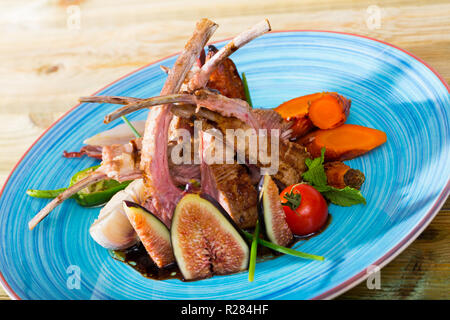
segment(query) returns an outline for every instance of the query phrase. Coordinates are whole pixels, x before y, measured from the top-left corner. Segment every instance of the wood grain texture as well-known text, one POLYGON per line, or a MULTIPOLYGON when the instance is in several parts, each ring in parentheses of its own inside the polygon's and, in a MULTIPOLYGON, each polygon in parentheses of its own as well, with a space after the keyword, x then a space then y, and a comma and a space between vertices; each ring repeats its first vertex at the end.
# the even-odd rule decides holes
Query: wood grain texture
POLYGON ((450 211, 444 209, 436 217, 424 232, 416 239, 414 243, 380 271, 380 289, 368 289, 366 281, 360 284, 343 295, 338 299, 449 299, 450 273, 450 211))
MULTIPOLYGON (((232 36, 263 18, 269 18, 273 29, 311 29, 340 31, 360 34, 386 41, 403 48, 425 60, 449 82, 450 78, 450 67, 448 60, 450 53, 450 4, 447 0, 429 1, 390 1, 310 0, 303 1, 285 0, 272 1, 266 0, 191 1, 175 0, 166 1, 142 0, 121 1, 117 0, 34 0, 5 0, 0 3, 0 73, 0 149, 0 187, 4 184, 11 169, 36 138, 52 123, 77 102, 78 97, 91 94, 105 85, 143 65, 181 50, 199 18, 208 17, 220 25, 212 41, 232 36), (381 18, 379 28, 370 27, 368 8, 375 3, 380 10, 381 18), (80 10, 80 29, 74 29, 74 8, 70 5, 78 5, 80 10)), ((340 298, 448 298, 450 271, 449 240, 450 224, 450 206, 448 200, 442 211, 422 235, 412 245, 381 271, 382 290, 368 290, 364 282, 340 298)), ((0 300, 9 298, 0 288, 0 300)))

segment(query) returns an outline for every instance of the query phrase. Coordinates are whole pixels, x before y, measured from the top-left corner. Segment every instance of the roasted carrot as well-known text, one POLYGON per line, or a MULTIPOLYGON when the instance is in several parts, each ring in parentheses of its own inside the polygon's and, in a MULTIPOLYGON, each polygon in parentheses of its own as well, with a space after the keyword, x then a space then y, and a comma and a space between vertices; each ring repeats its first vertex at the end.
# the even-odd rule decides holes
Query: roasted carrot
POLYGON ((309 107, 311 103, 321 97, 324 93, 316 93, 298 97, 287 101, 278 106, 275 110, 285 119, 288 120, 300 117, 306 116, 309 111, 309 107))
POLYGON ((308 115, 313 125, 321 129, 332 129, 344 124, 348 116, 350 109, 351 101, 340 95, 336 93, 323 93, 321 97, 311 102, 309 109, 308 115))
POLYGON ((292 137, 298 138, 303 136, 312 130, 314 126, 308 116, 309 109, 311 102, 321 97, 323 93, 317 93, 313 94, 307 95, 292 99, 283 103, 274 109, 286 120, 295 122, 292 127, 293 131, 292 137))
POLYGON ((342 189, 348 186, 356 189, 360 189, 365 180, 364 174, 359 170, 353 169, 347 165, 342 162, 338 161, 328 162, 324 164, 324 167, 327 178, 328 185, 341 189, 342 189))
POLYGON ((299 143, 305 146, 310 154, 314 157, 319 157, 321 153, 321 149, 325 147, 326 148, 325 157, 325 161, 339 161, 348 160, 357 157, 377 147, 386 142, 386 134, 382 131, 357 125, 349 124, 345 124, 334 129, 324 130, 320 129, 312 132, 300 140, 299 143))
POLYGON ((349 113, 351 101, 336 93, 332 92, 323 92, 321 93, 316 93, 295 98, 285 102, 275 109, 285 120, 294 122, 293 127, 293 137, 298 138, 303 136, 309 132, 315 127, 322 129, 331 129, 343 124, 346 120, 349 113))

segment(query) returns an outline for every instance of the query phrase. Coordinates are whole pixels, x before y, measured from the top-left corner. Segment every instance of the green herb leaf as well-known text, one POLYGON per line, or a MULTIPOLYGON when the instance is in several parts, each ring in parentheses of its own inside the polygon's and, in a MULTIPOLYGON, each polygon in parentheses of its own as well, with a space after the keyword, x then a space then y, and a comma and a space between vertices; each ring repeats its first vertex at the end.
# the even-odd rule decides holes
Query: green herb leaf
POLYGON ((323 165, 325 152, 325 148, 322 148, 321 153, 321 157, 315 158, 314 160, 308 159, 305 162, 308 168, 308 170, 302 175, 304 180, 316 187, 323 187, 327 186, 327 179, 323 165))
POLYGON ((140 138, 142 136, 139 133, 131 123, 125 116, 121 116, 122 120, 129 126, 136 138, 140 138))
POLYGON ((309 169, 302 175, 304 180, 310 184, 332 203, 341 206, 350 206, 358 204, 366 204, 366 200, 359 190, 352 188, 348 186, 342 189, 339 189, 328 185, 327 178, 323 164, 324 162, 325 148, 322 148, 320 157, 313 159, 306 159, 305 163, 309 169))
POLYGON ((324 192, 323 195, 332 203, 337 205, 346 207, 358 204, 366 204, 366 200, 359 190, 346 186, 344 189, 340 189, 332 187, 329 191, 324 192))

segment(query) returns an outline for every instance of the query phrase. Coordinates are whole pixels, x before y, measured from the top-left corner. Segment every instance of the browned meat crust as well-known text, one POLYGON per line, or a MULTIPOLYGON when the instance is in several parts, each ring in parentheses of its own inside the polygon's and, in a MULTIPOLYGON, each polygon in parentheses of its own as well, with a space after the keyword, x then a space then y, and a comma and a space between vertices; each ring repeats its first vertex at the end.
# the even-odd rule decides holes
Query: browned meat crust
MULTIPOLYGON (((286 140, 281 140, 279 144, 279 162, 278 171, 273 177, 283 184, 283 185, 288 186, 302 181, 302 175, 306 170, 305 159, 311 157, 304 147, 294 142, 286 140)), ((245 129, 249 127, 236 118, 216 116, 215 121, 203 121, 203 129, 205 130, 213 128, 219 129, 225 137, 226 129, 240 129, 238 128, 245 129)), ((249 146, 246 143, 245 156, 249 163, 255 163, 255 160, 249 161, 254 155, 250 154, 249 146)), ((256 158, 256 165, 259 167, 270 167, 270 164, 262 164, 256 158)), ((270 142, 268 142, 268 155, 271 155, 270 142)))
POLYGON ((297 183, 302 182, 302 175, 307 169, 305 162, 306 158, 311 157, 304 147, 296 143, 289 141, 285 141, 280 144, 280 166, 278 172, 274 177, 287 186, 297 183))
POLYGON ((254 227, 257 219, 257 192, 249 174, 244 166, 238 163, 224 164, 207 164, 206 154, 216 154, 220 152, 219 143, 222 148, 222 156, 225 157, 226 151, 222 141, 209 137, 207 133, 200 132, 200 142, 199 155, 202 162, 200 166, 201 168, 201 179, 202 191, 217 200, 239 227, 244 228, 254 227))
POLYGON ((209 192, 224 208, 237 225, 242 228, 250 228, 255 226, 257 218, 257 192, 251 181, 250 177, 246 170, 242 165, 236 164, 221 164, 219 165, 208 165, 207 168, 208 173, 202 172, 202 186, 204 177, 209 180, 206 184, 211 186, 211 190, 216 190, 216 192, 212 191, 209 192))
MULTIPOLYGON (((238 71, 235 64, 230 58, 226 58, 211 74, 208 81, 206 86, 211 89, 218 90, 221 94, 230 98, 238 98, 243 100, 247 100, 246 99, 244 88, 242 80, 239 75, 238 71)), ((211 45, 208 47, 207 62, 218 50, 215 46, 211 45)))

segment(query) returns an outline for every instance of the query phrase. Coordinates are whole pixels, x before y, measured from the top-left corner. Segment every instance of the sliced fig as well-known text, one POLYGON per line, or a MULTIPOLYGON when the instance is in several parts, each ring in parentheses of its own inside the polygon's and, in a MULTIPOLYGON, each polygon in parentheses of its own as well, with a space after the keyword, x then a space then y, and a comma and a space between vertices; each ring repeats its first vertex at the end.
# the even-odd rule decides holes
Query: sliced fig
POLYGON ((173 250, 178 266, 185 280, 196 280, 210 277, 215 274, 220 275, 235 273, 247 269, 249 260, 249 247, 234 223, 222 207, 212 198, 204 194, 185 194, 177 205, 172 219, 171 236, 173 250))
POLYGON ((164 267, 175 262, 170 240, 170 232, 163 222, 143 207, 130 201, 124 201, 123 206, 129 220, 149 255, 156 265, 160 268, 164 267))
POLYGON ((293 240, 293 235, 286 221, 285 215, 279 196, 278 188, 276 184, 270 176, 271 175, 266 175, 261 178, 259 186, 260 194, 259 193, 258 205, 260 221, 262 225, 262 230, 264 230, 267 237, 272 243, 282 246, 288 246, 293 240))

